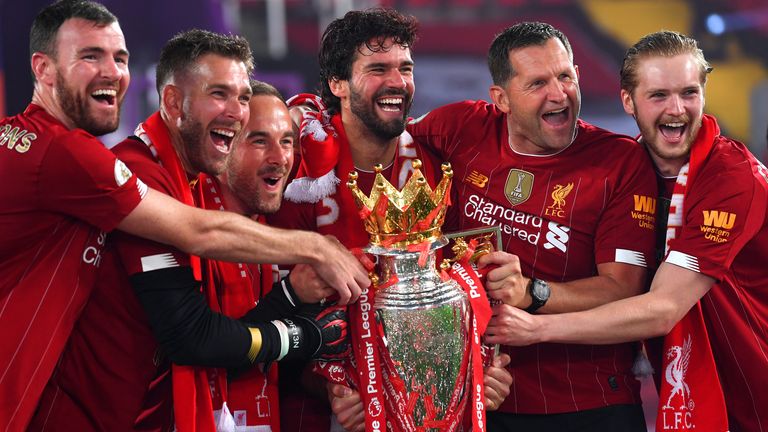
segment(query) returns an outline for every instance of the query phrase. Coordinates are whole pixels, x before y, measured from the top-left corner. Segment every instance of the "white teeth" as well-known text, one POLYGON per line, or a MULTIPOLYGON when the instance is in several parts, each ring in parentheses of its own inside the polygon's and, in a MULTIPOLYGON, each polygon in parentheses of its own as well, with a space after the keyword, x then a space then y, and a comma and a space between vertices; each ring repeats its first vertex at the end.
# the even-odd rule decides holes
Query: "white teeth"
POLYGON ((662 125, 668 127, 673 128, 682 127, 686 124, 681 122, 679 123, 667 123, 662 125))
POLYGON ((98 96, 103 95, 115 97, 117 93, 117 91, 113 89, 100 89, 95 91, 92 94, 92 96, 98 96))
POLYGON ((565 111, 566 109, 566 107, 564 107, 558 110, 548 111, 550 112, 545 113, 545 115, 548 114, 557 114, 565 111))
POLYGON ((226 137, 230 138, 234 137, 235 133, 233 131, 224 129, 213 129, 212 132, 226 137))
POLYGON ((404 101, 403 100, 402 98, 387 98, 379 100, 379 103, 386 104, 400 104, 404 101))

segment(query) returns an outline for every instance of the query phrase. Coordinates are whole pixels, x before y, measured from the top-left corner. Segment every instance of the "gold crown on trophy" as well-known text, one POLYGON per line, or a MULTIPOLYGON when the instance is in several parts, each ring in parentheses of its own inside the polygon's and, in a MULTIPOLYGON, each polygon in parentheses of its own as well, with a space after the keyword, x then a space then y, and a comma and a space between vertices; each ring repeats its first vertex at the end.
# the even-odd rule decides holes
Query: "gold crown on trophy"
POLYGON ((370 197, 365 195, 357 185, 358 174, 354 171, 350 172, 347 184, 354 196, 366 229, 370 236, 370 243, 374 245, 397 248, 435 240, 441 236, 441 229, 449 202, 449 192, 453 172, 449 163, 442 164, 443 178, 433 191, 421 171, 422 164, 420 160, 416 159, 412 162, 413 172, 401 192, 381 174, 383 169, 379 164, 375 168, 376 175, 370 197))

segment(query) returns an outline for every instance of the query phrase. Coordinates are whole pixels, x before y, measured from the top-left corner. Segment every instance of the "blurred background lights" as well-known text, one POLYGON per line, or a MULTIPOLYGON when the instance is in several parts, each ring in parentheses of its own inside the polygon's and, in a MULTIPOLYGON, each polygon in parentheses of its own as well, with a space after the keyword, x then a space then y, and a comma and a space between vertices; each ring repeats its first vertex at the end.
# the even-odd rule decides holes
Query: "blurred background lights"
POLYGON ((726 26, 725 22, 722 16, 718 14, 712 14, 707 17, 706 24, 709 32, 715 35, 719 35, 725 32, 726 26))

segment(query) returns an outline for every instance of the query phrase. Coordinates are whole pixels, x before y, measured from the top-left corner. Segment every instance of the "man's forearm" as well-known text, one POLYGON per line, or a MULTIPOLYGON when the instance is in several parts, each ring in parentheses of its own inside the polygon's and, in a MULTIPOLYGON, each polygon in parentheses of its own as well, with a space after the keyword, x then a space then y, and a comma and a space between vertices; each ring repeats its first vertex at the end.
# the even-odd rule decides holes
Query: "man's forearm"
POLYGON ((618 263, 607 263, 598 265, 599 276, 591 277, 572 281, 558 283, 549 281, 551 292, 550 298, 544 306, 539 309, 537 313, 557 313, 574 312, 589 309, 618 300, 637 295, 643 292, 645 287, 646 268, 618 263))
POLYGON ((119 229, 135 235, 175 246, 185 252, 207 258, 235 262, 290 264, 306 263, 315 264, 321 260, 322 254, 316 245, 320 236, 314 233, 299 231, 284 230, 263 225, 235 213, 218 211, 207 211, 188 206, 164 194, 150 189, 145 198, 133 212, 119 225, 119 229))
POLYGON ((664 262, 655 275, 650 292, 640 295, 616 301, 588 310, 578 312, 546 315, 531 315, 514 308, 509 308, 502 322, 497 323, 499 340, 488 340, 492 343, 498 342, 514 345, 525 345, 544 342, 606 344, 638 340, 667 334, 672 328, 707 292, 714 282, 713 278, 664 262))
POLYGON ((536 320, 542 342, 608 344, 639 340, 652 337, 665 335, 677 321, 674 314, 675 306, 671 302, 655 298, 648 293, 639 296, 623 299, 588 310, 578 312, 532 317, 536 320))

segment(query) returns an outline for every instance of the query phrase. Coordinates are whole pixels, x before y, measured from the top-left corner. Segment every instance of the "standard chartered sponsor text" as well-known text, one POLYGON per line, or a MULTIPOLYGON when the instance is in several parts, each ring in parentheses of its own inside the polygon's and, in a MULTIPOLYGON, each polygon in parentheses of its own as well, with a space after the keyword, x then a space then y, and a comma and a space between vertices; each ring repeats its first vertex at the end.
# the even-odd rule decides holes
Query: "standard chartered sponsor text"
POLYGON ((534 216, 527 213, 517 211, 495 203, 472 193, 469 197, 463 208, 464 215, 475 220, 484 225, 499 226, 503 234, 511 235, 534 245, 538 243, 543 223, 543 219, 538 216, 534 216))

